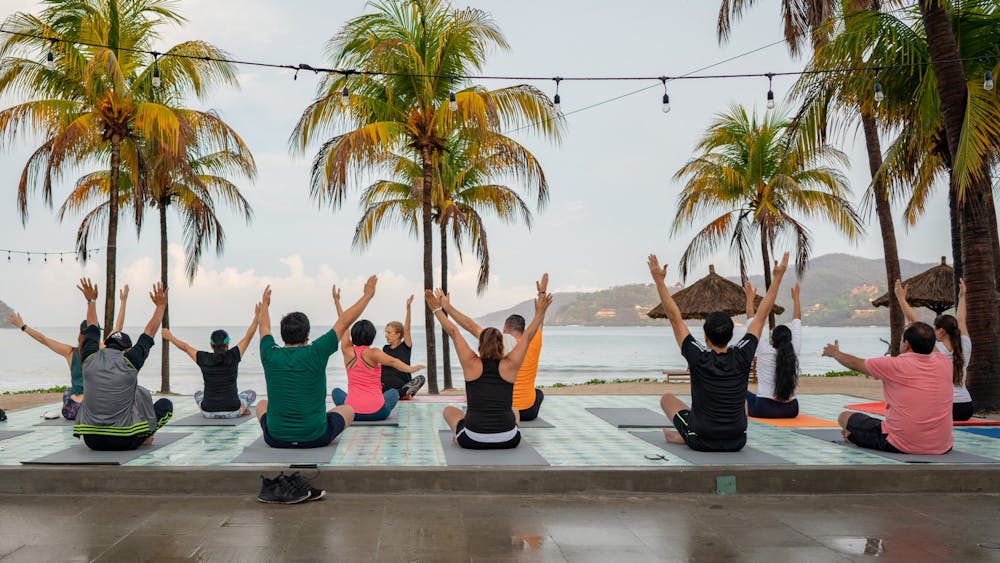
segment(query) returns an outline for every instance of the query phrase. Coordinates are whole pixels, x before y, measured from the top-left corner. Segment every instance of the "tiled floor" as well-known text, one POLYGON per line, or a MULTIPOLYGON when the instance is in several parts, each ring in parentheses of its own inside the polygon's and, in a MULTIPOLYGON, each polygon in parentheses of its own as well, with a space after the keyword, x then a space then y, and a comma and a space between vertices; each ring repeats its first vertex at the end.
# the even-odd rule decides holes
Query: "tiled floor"
MULTIPOLYGON (((618 429, 586 411, 586 407, 644 407, 659 412, 658 398, 654 396, 551 396, 546 398, 540 415, 556 427, 523 429, 523 436, 551 466, 580 467, 689 466, 687 461, 666 454, 666 460, 647 460, 645 454, 662 452, 630 435, 627 429, 618 429)), ((438 402, 407 402, 399 404, 400 427, 350 427, 339 439, 339 446, 330 464, 334 466, 443 466, 446 462, 436 432, 447 427, 440 413, 446 404, 438 402)), ((234 427, 183 427, 167 425, 166 431, 191 432, 190 436, 133 460, 127 465, 181 466, 208 466, 229 465, 244 447, 260 436, 260 427, 254 420, 234 427)), ((893 464, 897 462, 853 448, 848 448, 797 434, 786 428, 778 428, 751 420, 748 432, 748 445, 800 465, 893 464)), ((0 441, 0 465, 16 465, 78 444, 69 427, 34 426, 44 411, 58 411, 58 404, 9 413, 9 421, 0 424, 0 430, 31 430, 30 434, 0 441)), ((859 398, 843 395, 804 395, 799 397, 802 413, 834 421, 844 405, 858 402, 859 398)), ((955 449, 1000 461, 1000 439, 963 432, 955 432, 955 449)), ((175 397, 175 419, 194 413, 198 410, 190 397, 175 397)))
POLYGON ((264 561, 417 561, 454 562, 505 561, 641 562, 652 561, 963 561, 1000 561, 1000 550, 988 548, 1000 541, 1000 498, 994 495, 702 496, 698 495, 597 496, 389 495, 330 495, 319 501, 292 506, 262 505, 246 497, 0 496, 0 559, 6 561, 116 561, 177 560, 245 562, 264 561))

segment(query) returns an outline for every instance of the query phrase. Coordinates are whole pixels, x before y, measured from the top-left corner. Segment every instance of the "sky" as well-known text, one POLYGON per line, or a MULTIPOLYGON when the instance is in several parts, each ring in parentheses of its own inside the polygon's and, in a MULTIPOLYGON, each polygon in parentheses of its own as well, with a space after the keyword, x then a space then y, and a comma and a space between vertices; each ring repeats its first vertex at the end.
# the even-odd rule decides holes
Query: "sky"
MULTIPOLYGON (((582 291, 650 281, 644 258, 652 251, 669 265, 668 282, 678 281, 676 264, 692 234, 689 230, 671 238, 669 230, 681 184, 672 180, 715 115, 738 103, 764 110, 766 79, 676 81, 669 86, 673 112, 662 114, 660 82, 563 82, 559 90, 567 120, 566 141, 557 146, 533 136, 514 133, 541 161, 550 186, 550 204, 535 213, 534 229, 487 220, 492 272, 487 294, 476 296, 477 263, 471 254, 461 265, 456 254, 449 257, 449 285, 455 305, 474 316, 505 308, 535 295, 534 281, 548 271, 552 291, 582 291)), ((288 136, 305 106, 314 99, 318 76, 284 70, 240 67, 240 89, 215 90, 192 106, 216 110, 249 144, 258 165, 257 181, 239 183, 256 216, 249 225, 228 210, 221 213, 227 239, 223 256, 206 255, 193 285, 184 281, 180 225, 170 217, 171 317, 173 325, 204 326, 246 322, 265 284, 273 286, 272 314, 301 309, 318 323, 334 319, 330 284, 342 286, 345 300, 359 296, 366 276, 379 275, 378 293, 365 315, 379 322, 402 318, 405 297, 422 289, 422 244, 403 230, 386 230, 364 253, 351 247, 362 181, 351 187, 351 195, 338 210, 320 206, 309 196, 308 170, 316 145, 300 157, 288 151, 288 136)), ((458 3, 490 11, 512 48, 491 53, 482 73, 497 75, 679 75, 772 44, 781 38, 779 0, 758 2, 721 47, 715 36, 718 2, 702 0, 625 0, 614 2, 475 0, 458 3)), ((325 65, 324 44, 347 20, 366 12, 363 1, 183 0, 176 3, 188 22, 182 27, 162 27, 159 51, 189 38, 209 41, 240 59, 287 64, 325 65)), ((84 308, 74 284, 82 274, 96 279, 104 295, 104 255, 100 254, 84 268, 70 259, 0 258, 0 297, 36 326, 69 326, 84 308)), ((0 248, 40 253, 73 249, 79 216, 60 222, 39 196, 29 202, 29 221, 22 226, 14 204, 20 171, 37 140, 26 139, 0 147, 0 248)), ((134 289, 126 324, 143 325, 153 306, 143 295, 159 276, 158 232, 152 210, 141 236, 127 222, 119 231, 118 280, 134 289)), ((946 196, 939 188, 924 219, 910 230, 897 221, 900 257, 930 263, 949 253, 946 196)), ((883 254, 873 213, 866 220, 867 237, 853 245, 827 225, 811 224, 814 256, 840 251, 877 259, 883 254)), ((712 73, 776 72, 801 69, 805 62, 791 59, 782 43, 713 68, 712 73)), ((848 136, 839 147, 850 156, 852 199, 858 203, 869 181, 862 134, 848 136)), ((693 270, 698 278, 712 261, 721 274, 737 274, 736 263, 723 251, 693 270)), ((17 11, 40 12, 40 1, 5 0, 3 17, 17 11)), ((776 77, 773 87, 780 104, 794 79, 776 77)), ((57 208, 73 182, 63 180, 54 189, 57 208)), ((553 81, 534 83, 552 95, 553 81)), ((490 88, 512 84, 490 81, 490 88)), ((3 99, 3 108, 20 100, 3 99)))

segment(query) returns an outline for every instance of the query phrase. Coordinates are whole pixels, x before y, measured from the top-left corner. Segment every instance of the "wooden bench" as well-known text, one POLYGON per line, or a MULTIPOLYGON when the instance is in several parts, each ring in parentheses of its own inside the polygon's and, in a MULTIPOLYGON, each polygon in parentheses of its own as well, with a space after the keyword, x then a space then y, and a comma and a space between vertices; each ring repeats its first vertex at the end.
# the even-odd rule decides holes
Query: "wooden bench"
MULTIPOLYGON (((661 373, 666 376, 666 383, 690 383, 690 374, 688 370, 665 370, 661 373)), ((749 378, 750 383, 757 383, 756 368, 756 356, 752 363, 749 378)))

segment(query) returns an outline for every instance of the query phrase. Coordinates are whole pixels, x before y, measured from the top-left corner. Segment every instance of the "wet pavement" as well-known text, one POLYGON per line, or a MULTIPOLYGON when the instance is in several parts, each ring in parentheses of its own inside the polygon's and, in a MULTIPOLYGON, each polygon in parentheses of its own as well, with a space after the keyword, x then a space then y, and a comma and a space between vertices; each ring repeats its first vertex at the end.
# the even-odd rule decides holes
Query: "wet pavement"
POLYGON ((629 496, 355 495, 330 492, 325 499, 294 506, 262 505, 251 496, 185 497, 0 495, 0 556, 3 561, 95 560, 100 561, 173 560, 224 561, 620 561, 630 563, 649 561, 999 561, 1000 548, 1000 496, 983 494, 768 496, 664 495, 629 496))

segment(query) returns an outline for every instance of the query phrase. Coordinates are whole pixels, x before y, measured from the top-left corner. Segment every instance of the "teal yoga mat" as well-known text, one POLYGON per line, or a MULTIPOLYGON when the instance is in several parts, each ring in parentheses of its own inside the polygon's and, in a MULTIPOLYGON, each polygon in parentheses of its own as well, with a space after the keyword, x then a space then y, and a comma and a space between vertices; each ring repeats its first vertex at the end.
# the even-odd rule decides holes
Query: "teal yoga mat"
POLYGON ((792 464, 791 461, 746 446, 738 452, 704 452, 692 450, 685 445, 667 443, 662 431, 636 431, 630 433, 638 438, 677 457, 698 465, 781 465, 792 464))
POLYGON ((909 463, 932 463, 955 464, 983 463, 996 464, 1000 461, 964 452, 953 450, 945 454, 935 455, 907 454, 893 453, 861 448, 844 440, 839 429, 814 429, 812 430, 796 430, 795 433, 838 444, 845 447, 857 449, 866 453, 897 461, 909 463))
POLYGON ((82 442, 69 448, 38 458, 28 461, 22 461, 21 464, 64 465, 121 465, 154 451, 178 441, 192 434, 188 432, 176 433, 162 431, 155 433, 154 441, 151 446, 142 446, 135 450, 119 451, 95 451, 90 449, 82 442))
POLYGON ((441 430, 438 435, 444 452, 446 461, 448 466, 548 466, 549 464, 523 437, 517 448, 492 450, 472 450, 462 448, 452 442, 454 434, 449 430, 441 430))

